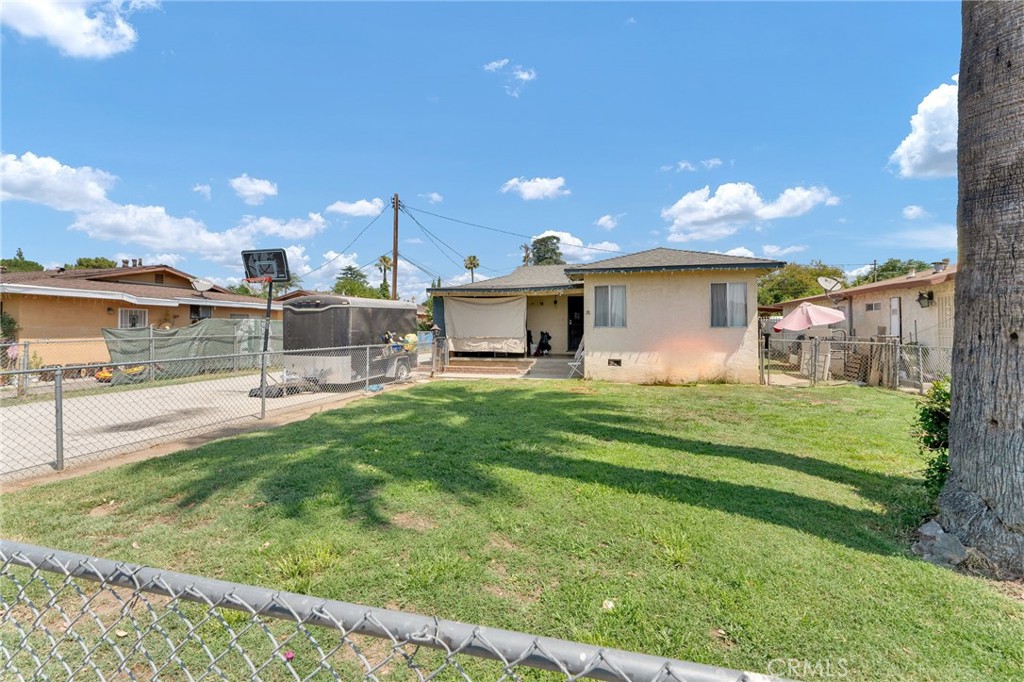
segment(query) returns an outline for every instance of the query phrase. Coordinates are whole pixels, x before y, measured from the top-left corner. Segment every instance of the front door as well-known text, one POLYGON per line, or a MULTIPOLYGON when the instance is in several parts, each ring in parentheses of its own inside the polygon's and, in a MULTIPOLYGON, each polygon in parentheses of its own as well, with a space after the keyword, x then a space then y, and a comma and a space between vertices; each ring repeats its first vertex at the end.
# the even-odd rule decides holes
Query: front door
POLYGON ((583 338, 584 327, 583 326, 583 296, 569 296, 568 299, 568 352, 575 352, 583 338))
POLYGON ((902 336, 901 329, 901 297, 892 297, 890 300, 890 326, 889 333, 891 336, 900 337, 902 336))

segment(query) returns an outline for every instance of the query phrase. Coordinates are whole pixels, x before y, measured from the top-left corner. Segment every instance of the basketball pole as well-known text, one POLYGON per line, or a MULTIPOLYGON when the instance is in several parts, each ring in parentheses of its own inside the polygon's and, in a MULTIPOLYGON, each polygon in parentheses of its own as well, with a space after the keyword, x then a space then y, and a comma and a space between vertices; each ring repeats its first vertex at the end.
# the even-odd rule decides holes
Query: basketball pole
POLYGON ((271 317, 271 304, 273 296, 273 280, 271 279, 266 283, 268 284, 263 344, 263 351, 261 355, 261 419, 265 418, 266 409, 267 385, 267 353, 269 346, 269 341, 271 317))
POLYGON ((400 205, 399 196, 396 191, 393 198, 394 217, 393 224, 393 245, 392 268, 391 300, 397 300, 397 272, 399 255, 398 250, 399 209, 400 205))

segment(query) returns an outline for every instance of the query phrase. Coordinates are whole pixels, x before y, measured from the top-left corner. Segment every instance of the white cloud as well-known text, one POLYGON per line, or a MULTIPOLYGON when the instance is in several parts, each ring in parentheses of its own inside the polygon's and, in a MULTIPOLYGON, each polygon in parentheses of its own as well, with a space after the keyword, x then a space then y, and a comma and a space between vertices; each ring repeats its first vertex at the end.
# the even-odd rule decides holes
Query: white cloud
POLYGON ((278 192, 277 185, 269 180, 249 177, 247 173, 243 173, 242 175, 231 179, 229 183, 236 193, 246 204, 253 205, 259 205, 263 203, 267 197, 276 196, 278 192))
POLYGON ((636 18, 632 17, 629 17, 625 22, 626 25, 634 25, 638 23, 636 18))
POLYGON ((505 80, 504 88, 507 94, 512 97, 518 98, 525 85, 537 78, 537 71, 531 67, 527 68, 517 64, 506 69, 511 63, 511 59, 505 58, 487 63, 482 67, 486 71, 501 74, 505 80))
POLYGON ((682 160, 677 162, 676 167, 677 172, 685 171, 690 172, 694 172, 697 170, 695 165, 690 162, 686 160, 682 160))
POLYGON ((99 2, 92 0, 32 0, 5 2, 0 17, 1 22, 27 38, 43 38, 66 56, 81 58, 104 59, 131 49, 138 39, 136 31, 126 19, 133 11, 157 6, 156 2, 145 0, 134 0, 127 2, 116 0, 99 2))
POLYGON ((701 165, 705 168, 709 169, 713 169, 717 167, 722 165, 722 160, 718 158, 709 158, 711 159, 702 160, 701 165))
POLYGON ((204 197, 208 202, 211 198, 212 190, 211 185, 207 184, 197 184, 192 188, 192 191, 197 193, 204 197))
POLYGON ((444 201, 444 196, 436 192, 431 192, 427 193, 418 195, 419 197, 424 198, 430 203, 433 204, 440 203, 444 201))
POLYGON ((719 186, 712 196, 709 186, 686 194, 670 207, 664 209, 661 213, 662 218, 671 222, 669 241, 682 242, 697 240, 713 240, 734 234, 741 227, 749 222, 795 217, 805 214, 820 204, 835 205, 840 202, 826 187, 797 187, 784 190, 775 201, 766 203, 758 193, 754 186, 748 183, 727 183, 719 186))
POLYGON ((0 156, 0 173, 3 177, 1 199, 29 201, 73 214, 74 220, 68 229, 82 232, 96 239, 139 245, 158 254, 149 256, 151 262, 165 258, 182 258, 173 252, 197 253, 206 260, 232 265, 237 265, 240 251, 254 246, 258 236, 267 235, 296 239, 307 238, 323 230, 327 223, 320 214, 310 213, 307 218, 284 221, 268 218, 244 217, 235 227, 219 232, 210 231, 202 221, 191 217, 180 218, 170 215, 163 206, 144 206, 116 203, 105 195, 117 180, 114 175, 88 166, 74 167, 63 164, 55 159, 26 152, 22 157, 7 155, 0 156))
POLYGON ((421 244, 425 243, 423 239, 417 237, 408 238, 403 240, 404 243, 415 245, 421 244))
POLYGON ((952 84, 942 84, 925 96, 918 106, 917 111, 910 119, 911 131, 890 156, 889 163, 898 167, 900 177, 919 178, 950 177, 956 175, 958 116, 957 112, 958 76, 954 75, 952 84))
POLYGON ((621 213, 616 215, 606 214, 597 219, 593 224, 603 229, 610 231, 614 229, 618 226, 620 218, 627 214, 621 213))
POLYGON ((851 281, 863 275, 865 275, 871 271, 873 267, 872 264, 866 264, 864 266, 850 270, 845 271, 844 273, 847 279, 851 281))
MULTIPOLYGON (((145 256, 145 262, 151 264, 162 264, 176 267, 186 261, 187 257, 179 254, 171 253, 152 253, 145 256)), ((116 259, 119 260, 131 256, 123 256, 119 254, 116 259)))
POLYGON ((94 209, 107 203, 106 192, 113 187, 117 179, 114 175, 87 166, 73 167, 65 165, 51 157, 41 157, 27 151, 20 158, 13 154, 7 154, 0 157, 0 176, 3 180, 0 190, 0 200, 22 200, 40 204, 62 211, 78 211, 94 209))
POLYGON ((924 218, 928 216, 927 211, 922 207, 918 205, 909 205, 903 208, 902 213, 903 217, 908 220, 916 220, 924 218))
POLYGON ((600 258, 609 257, 608 252, 617 252, 622 251, 618 244, 608 241, 584 244, 583 240, 567 232, 551 230, 547 230, 531 238, 536 239, 548 236, 557 236, 560 240, 559 247, 565 259, 571 262, 585 262, 600 258))
MULTIPOLYGON (((696 164, 688 160, 681 160, 673 164, 660 165, 659 170, 663 172, 674 170, 677 172, 695 172, 699 169, 696 164)), ((722 160, 718 158, 711 158, 699 161, 700 166, 706 169, 713 169, 723 164, 722 160)))
POLYGON ((503 184, 500 191, 504 193, 513 192, 517 193, 525 200, 551 199, 571 194, 570 189, 564 188, 565 182, 564 177, 550 178, 543 178, 539 177, 529 180, 523 177, 511 179, 503 184))
POLYGON ((762 252, 767 257, 782 257, 791 254, 805 251, 808 247, 801 245, 795 245, 786 247, 782 247, 770 244, 762 245, 762 252))
POLYGON ((483 66, 483 69, 490 72, 499 71, 509 64, 510 60, 511 59, 505 58, 504 59, 496 60, 488 63, 483 66))
POLYGON ((731 249, 724 252, 724 255, 736 256, 749 257, 755 257, 754 252, 744 247, 737 247, 732 249, 731 249))
POLYGON ((513 71, 513 78, 518 81, 527 82, 534 80, 536 77, 536 71, 532 68, 524 69, 521 67, 516 67, 513 71))
POLYGON ((340 214, 355 217, 374 217, 381 213, 384 209, 385 205, 383 200, 379 198, 375 198, 371 200, 361 199, 351 203, 341 201, 337 201, 333 203, 326 208, 326 212, 340 214))
POLYGON ((288 239, 307 239, 324 230, 327 226, 325 219, 318 213, 311 212, 306 219, 296 218, 286 221, 265 217, 258 217, 248 216, 244 217, 238 227, 255 233, 280 237, 288 239))

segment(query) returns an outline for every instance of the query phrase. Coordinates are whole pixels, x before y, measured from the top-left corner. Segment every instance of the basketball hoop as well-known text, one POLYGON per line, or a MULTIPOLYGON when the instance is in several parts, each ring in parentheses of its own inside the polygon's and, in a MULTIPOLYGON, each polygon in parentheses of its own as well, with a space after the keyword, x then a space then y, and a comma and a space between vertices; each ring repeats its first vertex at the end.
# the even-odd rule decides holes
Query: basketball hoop
POLYGON ((256 283, 269 284, 274 280, 270 277, 246 277, 242 280, 248 283, 256 283))

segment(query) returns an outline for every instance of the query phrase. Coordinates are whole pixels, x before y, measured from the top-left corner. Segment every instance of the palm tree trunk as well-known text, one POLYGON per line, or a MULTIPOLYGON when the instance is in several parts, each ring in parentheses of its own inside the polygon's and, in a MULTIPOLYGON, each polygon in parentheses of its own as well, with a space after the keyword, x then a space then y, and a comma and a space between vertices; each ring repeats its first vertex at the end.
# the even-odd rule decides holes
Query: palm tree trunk
POLYGON ((962 50, 959 88, 958 174, 959 188, 958 224, 959 260, 956 280, 949 479, 939 499, 941 523, 968 545, 974 546, 1008 573, 1024 576, 1024 2, 964 2, 962 9, 962 50))

